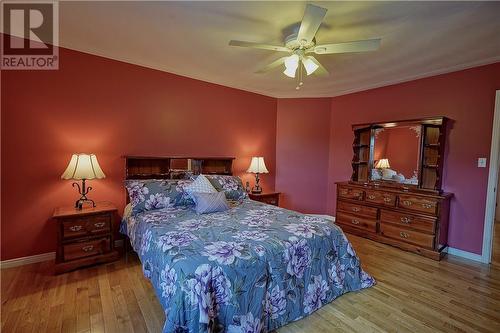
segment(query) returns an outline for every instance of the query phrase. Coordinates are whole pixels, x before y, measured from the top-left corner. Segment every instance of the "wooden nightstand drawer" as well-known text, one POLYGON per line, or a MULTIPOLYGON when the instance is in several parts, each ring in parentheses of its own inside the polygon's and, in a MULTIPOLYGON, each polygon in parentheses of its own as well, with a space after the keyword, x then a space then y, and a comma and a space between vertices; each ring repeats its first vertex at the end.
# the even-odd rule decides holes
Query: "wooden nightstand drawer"
POLYGON ((88 219, 87 224, 87 229, 89 233, 93 234, 104 233, 109 232, 111 228, 110 217, 109 215, 98 215, 88 219))
POLYGON ((64 260, 72 260, 102 254, 111 251, 110 242, 110 238, 102 238, 98 239, 73 243, 71 243, 63 246, 64 260))
POLYGON ((75 218, 63 220, 63 238, 68 239, 87 236, 87 235, 105 233, 110 232, 111 226, 111 219, 110 215, 91 215, 84 218, 75 218))

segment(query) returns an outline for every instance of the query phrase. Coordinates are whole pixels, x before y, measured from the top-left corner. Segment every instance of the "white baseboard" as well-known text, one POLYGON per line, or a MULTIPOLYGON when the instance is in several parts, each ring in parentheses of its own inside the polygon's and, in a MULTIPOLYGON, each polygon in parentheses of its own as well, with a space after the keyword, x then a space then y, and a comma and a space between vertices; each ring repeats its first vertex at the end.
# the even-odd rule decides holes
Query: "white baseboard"
POLYGON ((40 262, 52 260, 56 259, 55 258, 55 252, 48 252, 50 253, 46 253, 30 256, 17 258, 1 261, 0 262, 0 267, 1 269, 14 267, 40 262))
POLYGON ((330 215, 320 214, 307 214, 307 215, 319 217, 327 219, 333 222, 335 222, 335 217, 330 215))
POLYGON ((483 258, 481 255, 473 253, 458 249, 450 247, 444 250, 444 251, 451 255, 453 255, 467 259, 477 261, 483 263, 485 263, 483 258))

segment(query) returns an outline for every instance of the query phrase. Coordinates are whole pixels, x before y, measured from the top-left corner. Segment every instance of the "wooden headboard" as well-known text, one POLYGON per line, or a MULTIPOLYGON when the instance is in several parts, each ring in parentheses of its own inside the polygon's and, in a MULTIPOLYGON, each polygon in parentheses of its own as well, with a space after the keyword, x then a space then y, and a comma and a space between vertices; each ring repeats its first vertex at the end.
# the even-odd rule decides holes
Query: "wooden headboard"
POLYGON ((235 157, 167 157, 145 156, 124 156, 126 163, 126 179, 170 179, 183 178, 186 173, 197 175, 202 173, 207 174, 232 175, 232 164, 235 157))

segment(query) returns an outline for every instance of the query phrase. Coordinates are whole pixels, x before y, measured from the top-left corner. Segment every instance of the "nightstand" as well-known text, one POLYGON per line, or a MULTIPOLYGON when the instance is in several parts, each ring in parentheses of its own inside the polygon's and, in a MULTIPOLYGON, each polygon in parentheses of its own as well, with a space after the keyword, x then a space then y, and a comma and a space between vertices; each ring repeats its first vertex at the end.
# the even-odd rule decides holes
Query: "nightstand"
POLYGON ((257 194, 249 193, 249 198, 253 200, 261 202, 272 205, 279 206, 279 202, 280 192, 269 192, 267 193, 263 193, 257 194))
POLYGON ((114 248, 114 222, 117 209, 113 204, 106 202, 96 203, 96 207, 78 210, 73 207, 60 207, 55 209, 53 216, 57 224, 57 244, 55 272, 57 274, 65 272, 89 265, 113 261, 119 259, 119 253, 114 248))

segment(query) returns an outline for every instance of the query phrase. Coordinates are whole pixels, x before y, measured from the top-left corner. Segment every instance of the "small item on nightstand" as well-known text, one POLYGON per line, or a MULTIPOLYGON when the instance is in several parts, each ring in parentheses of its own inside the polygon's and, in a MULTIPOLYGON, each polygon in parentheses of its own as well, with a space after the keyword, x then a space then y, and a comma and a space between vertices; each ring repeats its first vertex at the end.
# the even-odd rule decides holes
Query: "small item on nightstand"
POLYGON ((259 174, 262 173, 269 173, 268 169, 266 167, 263 157, 252 157, 251 163, 248 169, 247 170, 248 173, 254 173, 256 178, 256 182, 254 188, 252 189, 252 193, 257 194, 262 193, 262 189, 259 184, 260 179, 259 178, 259 174))
POLYGON ((97 160, 97 157, 93 154, 73 154, 69 163, 61 178, 66 180, 70 179, 83 181, 81 186, 76 181, 71 185, 74 187, 76 186, 81 197, 75 202, 75 208, 82 210, 84 202, 90 202, 94 208, 95 206, 95 202, 86 196, 93 187, 86 187, 86 180, 91 179, 99 179, 106 178, 97 160))
POLYGON ((102 202, 91 208, 84 208, 81 210, 75 210, 74 207, 59 207, 54 212, 53 217, 57 224, 57 246, 55 270, 56 274, 66 272, 81 267, 99 263, 110 262, 119 259, 119 253, 114 248, 114 222, 117 208, 110 203, 102 202))
POLYGON ((250 185, 249 181, 246 181, 245 190, 247 193, 250 193, 251 189, 250 190, 250 185))

